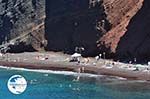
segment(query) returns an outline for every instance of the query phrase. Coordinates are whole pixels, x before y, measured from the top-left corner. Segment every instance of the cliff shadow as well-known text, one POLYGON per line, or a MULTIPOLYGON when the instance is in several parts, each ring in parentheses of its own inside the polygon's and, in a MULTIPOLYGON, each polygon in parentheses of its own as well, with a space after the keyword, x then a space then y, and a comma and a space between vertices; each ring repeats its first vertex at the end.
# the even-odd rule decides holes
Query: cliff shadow
POLYGON ((137 13, 131 20, 128 26, 127 27, 127 31, 123 37, 121 38, 117 48, 117 55, 119 59, 124 60, 133 60, 135 58, 140 62, 146 60, 150 60, 150 30, 149 25, 150 27, 150 20, 149 22, 150 16, 150 9, 149 11, 150 1, 148 0, 144 0, 143 6, 142 7, 137 13))
POLYGON ((102 1, 96 0, 58 0, 46 0, 46 10, 45 29, 45 36, 48 42, 47 48, 45 49, 52 51, 62 51, 66 53, 74 53, 75 46, 76 47, 84 47, 85 49, 86 50, 82 53, 86 56, 93 56, 97 54, 99 50, 96 43, 103 34, 110 29, 110 25, 106 18, 106 16, 103 5, 102 6, 102 1), (95 3, 91 3, 91 1, 95 1, 95 3))
POLYGON ((10 20, 12 19, 8 16, 2 15, 0 15, 0 45, 1 45, 3 41, 3 43, 7 42, 10 37, 10 30, 11 30, 13 25, 10 20))

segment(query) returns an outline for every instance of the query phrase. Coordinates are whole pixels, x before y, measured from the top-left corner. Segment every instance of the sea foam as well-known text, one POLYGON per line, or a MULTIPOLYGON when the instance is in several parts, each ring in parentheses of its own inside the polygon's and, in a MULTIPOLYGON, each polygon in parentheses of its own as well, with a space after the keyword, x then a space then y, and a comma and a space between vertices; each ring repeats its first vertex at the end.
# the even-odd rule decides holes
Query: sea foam
POLYGON ((0 66, 0 68, 1 68, 9 70, 19 70, 23 71, 36 72, 43 73, 56 74, 69 75, 77 76, 84 77, 100 77, 104 75, 99 75, 87 73, 80 73, 69 71, 56 71, 50 70, 36 69, 28 69, 24 68, 10 67, 4 66, 0 66))

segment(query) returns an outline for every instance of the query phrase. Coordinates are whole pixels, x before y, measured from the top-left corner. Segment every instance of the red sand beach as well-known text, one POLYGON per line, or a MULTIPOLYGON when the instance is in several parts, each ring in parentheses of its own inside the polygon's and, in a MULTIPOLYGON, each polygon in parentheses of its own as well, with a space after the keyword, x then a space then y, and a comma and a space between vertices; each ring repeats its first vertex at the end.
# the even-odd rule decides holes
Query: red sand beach
POLYGON ((55 53, 51 52, 41 53, 36 52, 34 53, 26 53, 12 54, 8 53, 3 56, 0 56, 0 64, 1 66, 14 67, 20 68, 35 69, 51 70, 66 71, 71 71, 85 73, 97 74, 106 75, 116 76, 123 77, 128 79, 141 80, 145 80, 149 81, 150 79, 150 70, 141 70, 135 71, 133 67, 133 69, 128 69, 123 67, 133 66, 135 66, 131 64, 127 64, 116 62, 118 63, 114 62, 116 63, 112 65, 109 65, 113 62, 109 60, 102 60, 102 59, 97 62, 96 61, 94 58, 89 58, 89 63, 85 62, 85 58, 80 58, 81 63, 73 62, 69 62, 69 60, 71 57, 70 55, 66 55, 61 53, 55 53), (122 67, 124 68, 121 68, 122 67))

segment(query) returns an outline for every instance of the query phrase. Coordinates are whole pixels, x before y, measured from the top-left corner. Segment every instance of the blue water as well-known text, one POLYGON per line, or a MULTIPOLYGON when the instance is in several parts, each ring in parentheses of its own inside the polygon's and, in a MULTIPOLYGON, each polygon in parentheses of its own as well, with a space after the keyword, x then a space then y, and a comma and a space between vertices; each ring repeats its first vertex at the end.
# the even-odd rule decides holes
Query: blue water
POLYGON ((77 77, 72 75, 54 74, 50 74, 27 71, 18 70, 14 70, 0 69, 0 99, 150 99, 150 83, 148 82, 131 81, 123 80, 116 79, 115 77, 106 76, 94 77, 85 77, 85 76, 80 78, 79 81, 74 81, 77 77), (28 84, 27 88, 25 92, 19 95, 15 95, 10 92, 7 87, 7 82, 9 78, 13 75, 17 75, 21 75, 25 77, 28 83, 28 84))

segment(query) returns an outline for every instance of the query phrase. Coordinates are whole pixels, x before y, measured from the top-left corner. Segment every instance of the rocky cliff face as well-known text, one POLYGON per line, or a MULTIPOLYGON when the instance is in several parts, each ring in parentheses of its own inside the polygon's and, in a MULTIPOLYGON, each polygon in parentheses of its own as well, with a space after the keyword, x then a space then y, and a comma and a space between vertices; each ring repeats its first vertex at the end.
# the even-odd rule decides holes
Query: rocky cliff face
POLYGON ((28 48, 29 47, 30 48, 29 50, 38 49, 40 49, 41 45, 41 41, 45 40, 44 39, 44 28, 45 10, 45 1, 43 0, 0 0, 0 43, 2 44, 14 39, 14 42, 17 42, 18 40, 18 44, 16 44, 15 49, 12 51, 21 51, 28 50, 28 48), (29 46, 28 47, 26 47, 25 46, 29 46))
POLYGON ((97 44, 96 43, 99 38, 108 31, 110 30, 111 26, 111 25, 107 19, 107 18, 102 0, 72 0, 66 1, 68 0, 63 0, 57 1, 47 0, 46 7, 46 39, 48 40, 48 44, 47 49, 50 50, 59 51, 63 51, 67 53, 71 53, 74 52, 75 47, 84 47, 85 49, 86 50, 82 53, 85 55, 96 55, 98 52, 97 44))
POLYGON ((144 57, 146 58, 150 56, 149 53, 150 46, 148 45, 149 41, 149 31, 150 31, 148 27, 149 23, 148 21, 149 15, 148 16, 149 11, 148 9, 150 4, 148 0, 0 0, 0 44, 4 41, 19 41, 16 46, 12 46, 13 51, 19 51, 23 47, 28 48, 21 51, 36 50, 40 50, 44 48, 44 47, 48 50, 59 51, 63 51, 67 53, 73 53, 76 46, 77 47, 84 47, 85 51, 82 53, 86 56, 92 56, 96 55, 100 53, 106 52, 108 57, 114 57, 114 55, 120 58, 144 57))
POLYGON ((48 40, 48 45, 47 49, 57 51, 74 52, 75 47, 84 47, 85 49, 86 50, 82 53, 85 55, 89 56, 93 56, 99 53, 107 52, 108 56, 113 57, 109 55, 112 53, 116 53, 116 49, 120 40, 120 39, 124 34, 126 27, 128 24, 130 20, 137 12, 141 7, 142 5, 143 0, 93 0, 89 0, 77 1, 73 0, 67 1, 63 0, 61 1, 48 1, 46 4, 46 33, 46 37, 48 40))
POLYGON ((148 0, 144 0, 142 8, 140 9, 130 21, 127 27, 126 26, 127 31, 125 33, 121 38, 117 46, 116 53, 118 53, 118 55, 122 58, 124 58, 129 57, 133 59, 134 57, 138 59, 136 60, 141 60, 145 59, 150 60, 150 29, 149 27, 150 23, 149 18, 150 20, 149 12, 150 14, 149 6, 150 8, 150 1, 148 0))
MULTIPOLYGON (((120 54, 118 54, 118 45, 121 40, 121 36, 122 38, 126 33, 127 29, 127 25, 128 26, 130 21, 141 8, 143 5, 143 1, 145 0, 131 0, 133 1, 129 0, 110 0, 113 2, 110 2, 106 0, 103 1, 105 1, 106 9, 108 17, 108 18, 113 25, 110 31, 108 31, 104 36, 100 38, 99 43, 98 45, 100 49, 107 52, 108 54, 108 58, 109 56, 112 57, 112 56, 109 55, 113 54, 113 56, 117 54, 117 56, 120 56, 120 54)), ((122 46, 131 45, 129 44, 123 44, 122 46)))

